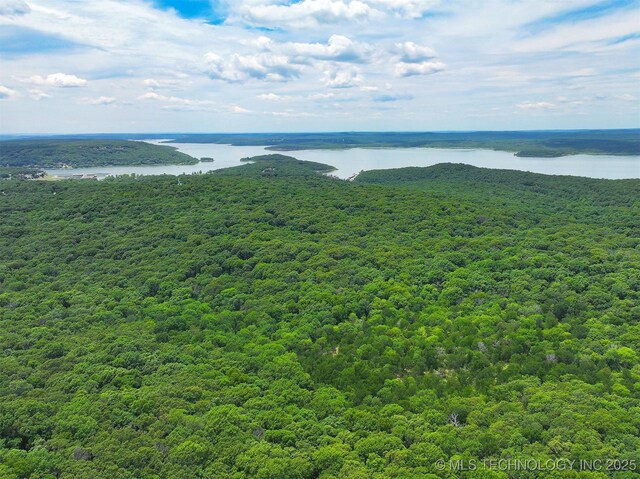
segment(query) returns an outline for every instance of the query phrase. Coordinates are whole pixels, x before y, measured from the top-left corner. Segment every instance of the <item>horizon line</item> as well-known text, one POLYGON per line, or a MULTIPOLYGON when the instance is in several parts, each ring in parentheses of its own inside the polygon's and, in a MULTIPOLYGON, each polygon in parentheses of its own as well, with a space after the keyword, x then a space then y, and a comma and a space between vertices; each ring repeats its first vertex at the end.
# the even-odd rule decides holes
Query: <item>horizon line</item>
POLYGON ((177 131, 115 132, 85 132, 63 133, 0 133, 0 138, 5 137, 42 137, 83 136, 134 135, 138 136, 143 135, 273 135, 280 134, 284 135, 307 134, 325 134, 382 133, 493 133, 516 132, 567 132, 590 131, 627 131, 640 130, 640 126, 635 127, 617 128, 580 128, 546 129, 519 129, 509 130, 505 129, 485 130, 472 129, 470 130, 332 130, 300 131, 255 131, 233 132, 221 132, 211 131, 207 132, 177 131))

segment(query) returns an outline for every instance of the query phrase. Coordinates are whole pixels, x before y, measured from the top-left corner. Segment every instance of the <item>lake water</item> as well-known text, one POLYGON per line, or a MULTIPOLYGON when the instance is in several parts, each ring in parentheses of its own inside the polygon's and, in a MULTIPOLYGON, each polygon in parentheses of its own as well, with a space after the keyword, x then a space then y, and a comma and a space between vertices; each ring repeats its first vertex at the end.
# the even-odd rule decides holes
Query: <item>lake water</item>
MULTIPOLYGON (((363 170, 384 169, 412 166, 429 166, 441 163, 462 163, 485 168, 520 170, 553 175, 568 175, 611 179, 640 178, 640 156, 580 155, 575 155, 558 158, 519 158, 508 152, 488 150, 461 149, 411 148, 385 148, 381 149, 356 148, 347 150, 306 150, 281 153, 304 160, 322 163, 334 166, 337 170, 330 174, 346 180, 363 170)), ((101 178, 108 176, 129 174, 144 175, 157 175, 164 174, 177 175, 185 173, 203 172, 241 165, 240 159, 274 152, 266 150, 261 146, 236 146, 213 144, 168 143, 180 151, 196 158, 213 157, 215 162, 203 162, 193 165, 121 166, 66 169, 46 169, 47 174, 59 176, 69 176, 73 174, 94 174, 101 178)), ((150 140, 149 143, 162 144, 160 140, 150 140)))

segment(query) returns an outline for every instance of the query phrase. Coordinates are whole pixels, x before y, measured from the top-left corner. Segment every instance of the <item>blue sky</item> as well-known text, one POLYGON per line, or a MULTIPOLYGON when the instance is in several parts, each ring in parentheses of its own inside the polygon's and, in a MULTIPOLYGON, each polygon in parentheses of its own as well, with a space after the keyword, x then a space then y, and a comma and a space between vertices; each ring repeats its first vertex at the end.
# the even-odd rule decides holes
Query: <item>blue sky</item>
POLYGON ((0 133, 174 132, 178 131, 211 132, 375 130, 473 130, 619 128, 640 128, 640 0, 489 0, 480 2, 468 0, 190 0, 104 0, 97 2, 70 0, 0 0, 0 133))
POLYGON ((219 2, 214 2, 207 0, 188 0, 184 1, 164 0, 156 0, 152 5, 157 8, 168 10, 173 10, 178 15, 183 18, 190 19, 200 19, 216 25, 221 24, 227 19, 227 10, 224 5, 219 2))

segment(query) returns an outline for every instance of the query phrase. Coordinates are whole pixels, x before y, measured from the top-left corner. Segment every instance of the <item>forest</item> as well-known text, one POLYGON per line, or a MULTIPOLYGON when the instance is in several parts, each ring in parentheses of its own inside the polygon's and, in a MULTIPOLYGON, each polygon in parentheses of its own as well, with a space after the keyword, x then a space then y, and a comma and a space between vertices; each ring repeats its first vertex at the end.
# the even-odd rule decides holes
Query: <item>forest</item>
POLYGON ((179 164, 196 164, 198 160, 178 151, 174 148, 169 146, 160 146, 138 141, 117 140, 63 139, 37 139, 0 141, 0 167, 50 168, 108 166, 136 165, 179 164))
MULTIPOLYGON (((4 155, 2 151, 11 139, 14 145, 22 148, 40 141, 39 150, 45 148, 48 142, 102 142, 103 146, 112 142, 150 139, 163 140, 170 147, 171 142, 225 144, 237 146, 264 146, 273 151, 291 151, 315 149, 386 148, 453 148, 488 149, 512 152, 519 157, 559 157, 578 154, 613 155, 640 155, 640 129, 608 129, 603 130, 507 131, 396 132, 337 132, 315 133, 199 133, 94 134, 80 135, 24 138, 0 137, 0 166, 4 165, 9 149, 4 155)), ((149 156, 141 154, 145 160, 138 158, 135 163, 130 159, 118 164, 150 164, 149 156)), ((190 162, 182 156, 179 161, 171 160, 159 160, 164 163, 183 164, 190 162)), ((161 154, 161 150, 150 148, 146 153, 161 154)), ((101 163, 86 163, 78 166, 95 166, 101 163)), ((24 150, 19 154, 23 155, 31 150, 24 150)), ((34 166, 20 163, 19 166, 34 166)), ((172 153, 164 151, 165 156, 172 153)))
POLYGON ((559 157, 568 155, 583 154, 640 155, 640 130, 636 129, 620 130, 531 131, 430 132, 362 132, 316 133, 238 134, 182 134, 172 135, 173 141, 181 143, 216 143, 238 145, 268 145, 267 149, 279 151, 290 151, 310 149, 387 148, 408 148, 417 147, 490 149, 514 152, 516 156, 527 157, 559 157))
POLYGON ((265 155, 237 168, 184 176, 123 176, 94 182, 5 180, 0 197, 0 479, 425 479, 638 478, 640 458, 640 180, 598 180, 441 164, 433 167, 364 172, 351 183, 319 174, 332 168, 282 155, 265 155), (572 468, 502 470, 490 467, 455 470, 455 465, 499 460, 574 461, 572 468))

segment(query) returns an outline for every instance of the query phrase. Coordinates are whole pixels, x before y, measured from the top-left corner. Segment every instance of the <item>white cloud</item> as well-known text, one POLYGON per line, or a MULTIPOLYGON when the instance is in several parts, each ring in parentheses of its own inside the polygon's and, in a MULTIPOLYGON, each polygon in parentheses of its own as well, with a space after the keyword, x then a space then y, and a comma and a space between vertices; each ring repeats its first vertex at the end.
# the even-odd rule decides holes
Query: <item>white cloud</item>
POLYGON ((421 46, 409 41, 410 42, 398 43, 395 46, 396 50, 400 55, 400 61, 406 63, 421 63, 432 59, 437 56, 435 51, 429 47, 421 46))
POLYGON ((62 9, 66 7, 63 4, 61 9, 50 8, 43 6, 39 4, 30 4, 31 12, 43 14, 49 17, 49 18, 64 21, 82 22, 82 18, 80 16, 72 14, 62 9))
POLYGON ((233 54, 229 59, 215 53, 211 52, 205 55, 205 67, 207 75, 211 78, 231 83, 241 83, 252 79, 278 82, 290 80, 300 76, 300 67, 291 64, 289 58, 283 55, 266 52, 253 55, 245 55, 233 54))
POLYGON ((279 95, 272 93, 267 93, 265 94, 261 94, 257 96, 258 99, 263 100, 277 102, 285 100, 286 98, 280 95, 279 95))
POLYGON ((404 77, 433 74, 443 70, 447 67, 443 62, 435 60, 437 54, 433 49, 428 47, 419 45, 410 41, 395 44, 394 51, 398 56, 399 61, 395 64, 395 75, 398 77, 404 77))
POLYGON ((342 67, 342 68, 331 66, 325 70, 324 74, 323 83, 330 88, 349 88, 357 86, 362 83, 363 79, 358 69, 354 67, 342 67))
MULTIPOLYGON (((210 78, 232 83, 242 83, 252 80, 282 82, 300 78, 305 72, 319 69, 329 75, 335 70, 334 77, 327 80, 330 86, 351 84, 344 77, 349 73, 342 73, 334 66, 328 68, 326 63, 365 63, 370 59, 373 49, 368 44, 354 41, 344 35, 332 35, 326 43, 305 43, 293 42, 277 43, 263 36, 244 44, 259 49, 259 53, 247 54, 235 54, 225 57, 217 53, 209 52, 204 56, 205 70, 210 78)), ((344 72, 353 72, 347 68, 344 72)))
POLYGON ((265 36, 261 36, 256 39, 250 41, 249 44, 252 45, 261 51, 267 51, 271 50, 273 43, 273 41, 269 38, 265 36))
POLYGON ((311 96, 312 101, 313 100, 322 101, 331 100, 335 99, 337 96, 335 93, 331 92, 329 93, 318 93, 311 96))
POLYGON ((631 102, 637 101, 639 99, 635 96, 627 93, 623 94, 620 94, 614 95, 614 99, 615 98, 619 100, 631 102))
MULTIPOLYGON (((500 69, 487 79, 490 81, 502 84, 508 84, 510 85, 526 83, 537 80, 534 76, 523 73, 519 71, 509 70, 502 70, 500 69)), ((483 71, 474 70, 478 76, 482 75, 483 71)), ((493 69, 483 69, 489 73, 493 73, 493 69)))
POLYGON ((581 100, 571 99, 564 96, 559 96, 557 97, 556 98, 556 102, 565 105, 572 105, 577 106, 585 104, 585 100, 581 100))
POLYGON ((583 68, 578 70, 577 70, 567 73, 566 76, 573 77, 584 77, 597 75, 593 68, 583 68))
POLYGON ((527 110, 550 109, 556 108, 554 104, 547 102, 538 102, 527 101, 516 104, 516 107, 527 110))
POLYGON ((239 7, 232 4, 232 10, 236 10, 243 20, 253 24, 293 27, 301 27, 357 21, 382 20, 389 15, 404 19, 416 19, 420 18, 440 4, 440 0, 304 0, 297 2, 286 2, 269 0, 245 1, 239 3, 239 7))
POLYGON ((533 52, 566 50, 582 52, 595 52, 603 49, 602 41, 615 40, 628 35, 638 35, 638 16, 624 12, 613 15, 605 16, 581 22, 573 22, 566 24, 562 24, 548 31, 514 43, 513 48, 520 52, 533 52))
POLYGON ((14 97, 15 96, 17 92, 14 90, 4 86, 0 85, 0 100, 10 99, 14 97))
POLYGON ((94 105, 108 105, 113 104, 117 101, 116 98, 107 96, 101 96, 97 98, 87 98, 83 99, 83 102, 87 104, 94 105))
POLYGON ((34 51, 22 52, 20 42, 5 42, 0 60, 0 85, 17 89, 3 105, 3 113, 13 121, 1 124, 12 132, 120 131, 123 127, 102 109, 82 107, 87 98, 116 98, 119 107, 133 99, 134 105, 127 112, 131 127, 140 131, 201 130, 212 124, 232 131, 263 131, 272 127, 283 129, 410 129, 485 128, 502 129, 515 127, 508 115, 520 111, 519 128, 637 127, 638 96, 637 23, 632 7, 611 7, 596 18, 571 20, 566 13, 593 5, 594 0, 493 0, 489 2, 417 0, 217 0, 230 16, 218 26, 180 17, 176 10, 156 8, 151 0, 85 2, 68 0, 0 0, 0 14, 14 13, 0 20, 28 40, 30 35, 67 40, 58 46, 34 51), (481 123, 467 117, 469 111, 483 112, 501 106, 501 118, 481 123), (414 98, 376 120, 374 108, 392 106, 399 95, 414 98), (253 114, 231 115, 229 104, 251 109, 253 114), (155 93, 143 107, 134 102, 144 93, 155 93), (435 116, 429 113, 429 105, 451 112, 435 116), (199 111, 199 115, 172 115, 171 111, 199 111), (428 82, 421 76, 447 70, 428 82), (273 27, 267 34, 247 25, 273 27), (63 100, 66 121, 57 121, 63 100), (74 73, 76 78, 57 77, 55 72, 74 73), (319 115, 317 120, 306 119, 300 112, 319 115), (34 102, 49 95, 57 101, 34 102), (62 91, 55 87, 83 86, 62 91), (551 102, 555 109, 537 105, 551 102), (5 54, 15 44, 16 51, 5 54), (19 89, 16 80, 25 82, 19 89))
POLYGON ((417 63, 412 63, 400 62, 395 65, 395 75, 399 77, 405 77, 421 75, 430 75, 442 71, 447 67, 444 63, 437 61, 425 61, 417 63))
POLYGON ((285 111, 277 111, 271 112, 271 115, 280 117, 297 118, 317 117, 319 115, 306 112, 299 112, 292 110, 287 110, 285 111))
POLYGON ((319 93, 312 95, 309 99, 321 104, 324 104, 328 103, 334 105, 347 102, 352 102, 357 100, 358 98, 355 94, 351 93, 346 93, 344 91, 339 93, 335 92, 319 93))
POLYGON ((139 99, 144 100, 167 100, 170 98, 154 92, 149 92, 140 96, 139 99))
POLYGON ((87 84, 87 80, 78 77, 74 75, 70 75, 62 73, 54 73, 56 74, 51 74, 45 77, 38 75, 33 75, 25 81, 38 85, 62 88, 69 88, 82 87, 87 84))
POLYGON ((254 24, 265 25, 272 25, 292 27, 301 27, 342 22, 362 21, 382 17, 382 13, 363 2, 358 0, 349 1, 335 0, 302 0, 301 2, 285 5, 245 5, 241 12, 242 19, 254 24))
POLYGON ((29 94, 32 99, 37 101, 51 97, 51 95, 47 93, 40 89, 31 89, 27 92, 29 92, 29 94))
POLYGON ((155 91, 168 88, 172 89, 177 88, 183 88, 191 82, 188 80, 189 76, 178 73, 174 74, 179 79, 165 79, 147 78, 142 81, 142 85, 147 89, 151 91, 155 91))
POLYGON ((158 101, 166 104, 163 108, 168 109, 185 111, 206 110, 210 110, 216 106, 215 102, 207 100, 197 100, 184 98, 173 96, 168 96, 160 94, 156 92, 148 92, 138 97, 141 100, 147 100, 158 101))
POLYGON ((154 79, 145 79, 143 82, 144 86, 145 86, 150 89, 157 89, 161 87, 160 83, 156 80, 154 79))
POLYGON ((440 4, 440 0, 368 0, 368 3, 384 8, 404 18, 411 19, 416 19, 421 17, 436 6, 440 4))
POLYGON ((28 14, 32 10, 27 3, 21 0, 0 0, 0 16, 19 16, 28 14))
POLYGON ((235 105, 233 106, 231 106, 229 110, 233 113, 236 114, 244 114, 251 113, 251 111, 242 107, 235 105))
POLYGON ((298 62, 305 63, 310 59, 360 63, 365 62, 371 53, 372 49, 370 46, 364 43, 354 42, 346 36, 340 35, 332 35, 329 39, 327 44, 313 43, 292 43, 284 45, 285 50, 290 51, 294 61, 298 62))

